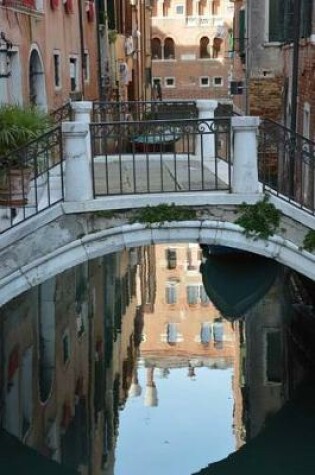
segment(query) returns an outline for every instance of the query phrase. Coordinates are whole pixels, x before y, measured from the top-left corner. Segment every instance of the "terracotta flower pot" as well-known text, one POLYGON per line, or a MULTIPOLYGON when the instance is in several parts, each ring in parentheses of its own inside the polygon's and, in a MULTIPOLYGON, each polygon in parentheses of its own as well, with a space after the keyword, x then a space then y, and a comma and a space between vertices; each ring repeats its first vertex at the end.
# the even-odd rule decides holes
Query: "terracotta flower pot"
POLYGON ((27 197, 30 190, 31 169, 27 168, 23 168, 21 169, 11 169, 7 171, 0 183, 0 205, 10 207, 15 207, 22 206, 27 204, 27 197))

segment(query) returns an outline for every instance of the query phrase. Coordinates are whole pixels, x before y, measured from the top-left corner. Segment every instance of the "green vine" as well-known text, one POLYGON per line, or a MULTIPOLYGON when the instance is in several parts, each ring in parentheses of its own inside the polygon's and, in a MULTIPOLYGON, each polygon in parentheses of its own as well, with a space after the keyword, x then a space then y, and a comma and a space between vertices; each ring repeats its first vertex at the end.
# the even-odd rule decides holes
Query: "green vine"
POLYGON ((280 211, 271 203, 269 203, 269 197, 265 196, 262 200, 252 205, 241 203, 240 207, 241 216, 234 222, 244 228, 244 233, 247 237, 251 237, 255 239, 266 239, 275 234, 279 227, 280 221, 280 211))
POLYGON ((305 236, 303 242, 303 247, 306 251, 313 252, 315 249, 315 230, 309 230, 305 236))
POLYGON ((134 216, 131 222, 135 222, 146 223, 150 224, 153 223, 163 223, 167 221, 180 221, 191 220, 196 218, 196 211, 192 209, 179 206, 176 206, 173 202, 171 205, 165 204, 161 204, 153 207, 147 206, 144 208, 137 211, 134 216))
POLYGON ((112 30, 108 31, 108 38, 109 44, 111 44, 115 43, 115 42, 117 38, 118 32, 115 30, 112 30))

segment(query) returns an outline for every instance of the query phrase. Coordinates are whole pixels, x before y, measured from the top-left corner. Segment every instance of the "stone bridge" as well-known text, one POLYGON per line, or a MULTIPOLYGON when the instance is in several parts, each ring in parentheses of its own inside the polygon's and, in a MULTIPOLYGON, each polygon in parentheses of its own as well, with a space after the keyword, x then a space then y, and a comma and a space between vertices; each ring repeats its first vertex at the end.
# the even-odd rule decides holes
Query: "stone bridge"
MULTIPOLYGON (((203 244, 216 244, 249 251, 271 258, 315 280, 315 255, 305 251, 301 247, 306 231, 314 225, 314 218, 299 209, 292 210, 292 206, 274 197, 270 199, 282 212, 280 232, 266 240, 255 240, 244 235, 242 228, 234 223, 238 216, 238 205, 243 202, 245 197, 241 195, 193 193, 193 198, 185 193, 179 193, 168 200, 178 205, 187 205, 196 210, 196 217, 193 221, 156 223, 149 225, 133 222, 136 208, 143 206, 144 196, 133 197, 133 210, 130 209, 130 197, 116 197, 94 200, 78 203, 61 203, 49 209, 1 235, 0 240, 0 306, 21 293, 63 271, 85 261, 128 248, 160 243, 192 242, 203 244)), ((155 195, 150 197, 152 206, 165 202, 167 197, 155 195)), ((263 196, 259 195, 246 196, 247 203, 253 203, 263 196)))

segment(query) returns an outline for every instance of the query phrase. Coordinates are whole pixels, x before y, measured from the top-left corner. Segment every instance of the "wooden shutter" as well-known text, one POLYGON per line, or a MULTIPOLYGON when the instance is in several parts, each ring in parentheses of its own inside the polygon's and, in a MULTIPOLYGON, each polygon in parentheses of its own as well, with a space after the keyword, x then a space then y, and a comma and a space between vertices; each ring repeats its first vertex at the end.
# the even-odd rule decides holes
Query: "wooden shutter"
POLYGON ((284 22, 285 4, 285 0, 269 0, 269 42, 282 42, 284 38, 284 22))

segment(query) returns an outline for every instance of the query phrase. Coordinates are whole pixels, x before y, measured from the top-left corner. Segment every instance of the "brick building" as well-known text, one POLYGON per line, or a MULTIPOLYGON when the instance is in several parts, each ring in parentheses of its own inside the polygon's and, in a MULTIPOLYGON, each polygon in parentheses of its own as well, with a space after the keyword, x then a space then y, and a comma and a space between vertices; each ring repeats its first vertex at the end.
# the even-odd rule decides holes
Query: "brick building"
POLYGON ((153 83, 160 81, 163 99, 197 99, 226 98, 229 90, 229 76, 231 64, 233 5, 229 0, 163 0, 154 0, 152 10, 152 30, 151 34, 152 72, 153 83))
POLYGON ((47 110, 57 109, 71 98, 78 99, 95 99, 98 95, 97 26, 94 2, 72 1, 14 0, 0 0, 0 55, 1 73, 0 102, 32 103, 47 110))

